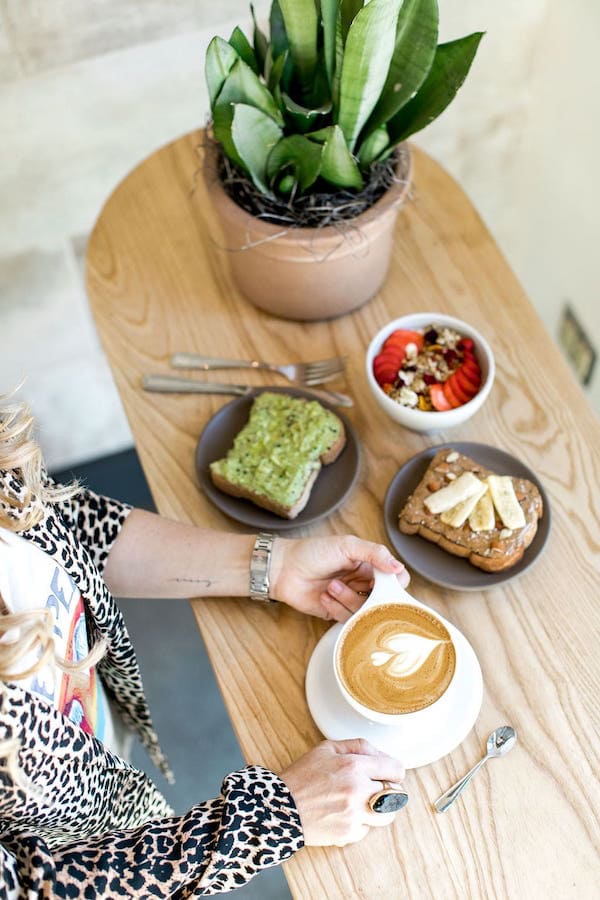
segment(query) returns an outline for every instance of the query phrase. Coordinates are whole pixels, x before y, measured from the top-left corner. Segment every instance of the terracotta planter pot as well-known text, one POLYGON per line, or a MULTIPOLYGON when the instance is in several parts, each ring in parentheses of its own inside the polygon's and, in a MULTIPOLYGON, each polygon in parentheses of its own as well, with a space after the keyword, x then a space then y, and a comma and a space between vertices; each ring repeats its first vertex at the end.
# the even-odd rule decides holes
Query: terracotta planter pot
POLYGON ((402 182, 394 184, 373 206, 359 216, 340 225, 321 228, 286 228, 256 218, 237 205, 225 192, 217 173, 217 159, 214 148, 207 147, 203 171, 208 192, 223 227, 225 247, 220 250, 227 258, 234 280, 242 294, 255 306, 280 317, 297 320, 320 320, 336 317, 356 309, 374 296, 384 282, 389 266, 396 217, 410 187, 411 167, 410 151, 405 147, 402 182))

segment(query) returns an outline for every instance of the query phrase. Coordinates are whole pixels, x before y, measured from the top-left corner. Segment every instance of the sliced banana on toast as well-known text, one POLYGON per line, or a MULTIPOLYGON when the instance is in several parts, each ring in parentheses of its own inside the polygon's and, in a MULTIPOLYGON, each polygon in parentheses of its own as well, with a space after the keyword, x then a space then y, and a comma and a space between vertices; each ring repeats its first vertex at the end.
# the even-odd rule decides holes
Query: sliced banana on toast
POLYGON ((461 527, 464 523, 472 514, 482 496, 486 494, 488 490, 487 485, 478 479, 479 485, 478 491, 470 496, 466 499, 441 514, 441 521, 453 527, 461 527))
POLYGON ((487 480, 494 506, 504 526, 508 529, 514 530, 524 527, 527 521, 515 493, 511 476, 504 476, 490 475, 487 480))
POLYGON ((473 510, 469 516, 469 526, 473 532, 490 531, 495 528, 495 514, 494 507, 491 495, 486 484, 486 490, 478 500, 473 510))
POLYGON ((431 513, 435 515, 448 511, 474 496, 480 497, 482 482, 471 472, 464 472, 448 485, 434 492, 424 500, 424 504, 431 513))

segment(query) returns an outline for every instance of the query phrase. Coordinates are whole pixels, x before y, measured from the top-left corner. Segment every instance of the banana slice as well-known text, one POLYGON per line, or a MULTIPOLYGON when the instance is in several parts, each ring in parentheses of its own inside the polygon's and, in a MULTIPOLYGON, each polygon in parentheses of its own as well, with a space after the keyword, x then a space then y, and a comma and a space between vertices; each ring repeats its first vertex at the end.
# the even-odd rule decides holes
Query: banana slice
POLYGON ((435 515, 445 512, 451 509, 474 495, 481 496, 481 490, 482 482, 471 472, 465 472, 450 484, 433 493, 424 500, 424 504, 431 513, 435 515))
POLYGON ((475 507, 469 517, 469 526, 473 532, 487 531, 495 529, 495 516, 493 503, 491 495, 486 484, 486 490, 479 499, 475 507))
POLYGON ((488 488, 485 483, 479 481, 479 491, 475 493, 455 506, 441 514, 441 521, 453 527, 461 527, 470 516, 482 496, 486 495, 488 488))
POLYGON ((511 476, 500 476, 492 475, 487 478, 494 506, 505 527, 512 530, 524 527, 526 523, 525 515, 517 499, 514 489, 511 476))

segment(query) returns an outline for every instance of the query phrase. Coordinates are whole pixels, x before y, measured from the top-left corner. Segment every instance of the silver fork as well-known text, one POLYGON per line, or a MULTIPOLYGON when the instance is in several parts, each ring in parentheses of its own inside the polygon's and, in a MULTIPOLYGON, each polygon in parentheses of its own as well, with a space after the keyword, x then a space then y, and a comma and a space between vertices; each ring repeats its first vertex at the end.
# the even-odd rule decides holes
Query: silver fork
POLYGON ((267 370, 273 372, 277 372, 292 382, 306 386, 322 384, 332 380, 342 373, 345 367, 345 357, 336 357, 328 359, 302 363, 278 365, 258 360, 248 360, 228 359, 207 357, 191 353, 176 353, 170 358, 171 365, 176 368, 183 368, 200 369, 205 371, 238 368, 267 370))

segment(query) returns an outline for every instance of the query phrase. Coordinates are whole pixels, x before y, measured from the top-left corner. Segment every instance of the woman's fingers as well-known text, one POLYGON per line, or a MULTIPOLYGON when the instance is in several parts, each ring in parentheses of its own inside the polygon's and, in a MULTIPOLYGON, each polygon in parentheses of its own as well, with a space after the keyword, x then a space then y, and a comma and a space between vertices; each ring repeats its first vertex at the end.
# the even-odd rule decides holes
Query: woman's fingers
POLYGON ((347 621, 353 612, 336 599, 327 593, 322 594, 320 599, 327 618, 342 623, 347 621))
POLYGON ((326 594, 347 610, 349 614, 357 611, 364 601, 365 597, 339 579, 335 579, 328 585, 326 594))
POLYGON ((402 783, 405 776, 405 770, 403 765, 400 761, 388 756, 373 757, 369 756, 365 761, 365 770, 375 783, 373 793, 377 790, 382 790, 382 787, 377 788, 377 783, 385 782, 396 783, 402 783))
POLYGON ((359 823, 352 828, 340 841, 335 842, 335 846, 343 847, 353 843, 356 843, 363 839, 369 832, 369 826, 364 823, 359 823))
POLYGON ((354 535, 348 535, 343 538, 345 545, 345 550, 348 560, 352 563, 365 562, 370 564, 374 567, 386 572, 392 572, 399 575, 404 571, 404 567, 402 563, 391 554, 389 550, 385 545, 363 540, 354 535))
POLYGON ((336 753, 342 755, 350 754, 364 756, 380 757, 382 756, 387 757, 387 754, 377 748, 365 738, 354 738, 352 739, 345 739, 336 741, 330 740, 323 742, 336 753))
POLYGON ((369 810, 366 815, 365 822, 368 827, 386 827, 393 823, 396 813, 390 813, 384 814, 372 812, 369 810))

